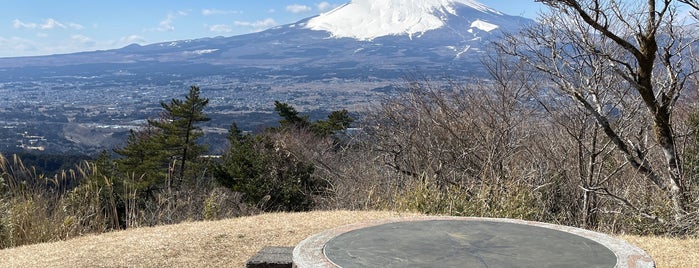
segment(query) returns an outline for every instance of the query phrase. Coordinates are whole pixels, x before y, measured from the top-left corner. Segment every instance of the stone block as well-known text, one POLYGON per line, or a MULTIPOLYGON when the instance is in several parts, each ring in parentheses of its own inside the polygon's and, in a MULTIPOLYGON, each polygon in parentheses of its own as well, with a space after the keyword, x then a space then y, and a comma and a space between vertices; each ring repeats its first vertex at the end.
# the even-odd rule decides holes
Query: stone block
POLYGON ((293 247, 266 247, 261 250, 255 255, 247 261, 246 266, 248 268, 292 268, 292 263, 293 247))

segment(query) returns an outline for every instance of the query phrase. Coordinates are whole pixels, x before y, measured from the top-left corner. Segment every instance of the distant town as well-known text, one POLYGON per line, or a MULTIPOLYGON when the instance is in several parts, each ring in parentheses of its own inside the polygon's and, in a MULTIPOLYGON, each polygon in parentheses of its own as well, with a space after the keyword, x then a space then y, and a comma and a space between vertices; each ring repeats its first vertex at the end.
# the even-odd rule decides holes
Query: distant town
MULTIPOLYGON (((205 125, 206 139, 214 140, 223 139, 231 123, 235 123, 245 130, 254 131, 274 124, 279 120, 273 112, 273 104, 275 100, 287 102, 307 114, 320 116, 331 110, 346 109, 355 112, 366 109, 368 105, 398 91, 405 81, 377 79, 367 81, 338 79, 327 79, 319 81, 303 81, 295 77, 274 77, 263 79, 241 81, 237 78, 221 75, 184 78, 175 76, 167 77, 140 77, 124 72, 118 72, 108 76, 92 77, 70 76, 47 77, 41 80, 23 80, 0 83, 0 149, 5 152, 24 151, 33 151, 45 153, 65 153, 94 155, 102 150, 108 150, 121 145, 130 129, 137 129, 148 119, 157 118, 161 109, 160 102, 183 97, 191 84, 200 86, 204 97, 210 99, 207 111, 212 120, 205 125)), ((210 148, 214 152, 222 148, 210 148)))

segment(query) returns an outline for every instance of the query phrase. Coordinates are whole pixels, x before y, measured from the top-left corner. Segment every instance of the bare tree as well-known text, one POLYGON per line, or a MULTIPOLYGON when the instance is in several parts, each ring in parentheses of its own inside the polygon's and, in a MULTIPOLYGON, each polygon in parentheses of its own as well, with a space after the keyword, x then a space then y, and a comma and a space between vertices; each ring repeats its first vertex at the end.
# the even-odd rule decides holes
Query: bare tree
POLYGON ((677 0, 680 2, 684 3, 688 5, 692 8, 696 10, 699 10, 699 1, 695 0, 677 0))
POLYGON ((537 190, 548 183, 540 173, 539 163, 531 157, 534 137, 538 137, 538 118, 534 114, 539 112, 529 100, 529 94, 536 80, 529 77, 530 73, 521 72, 521 67, 495 57, 485 66, 492 78, 464 85, 458 82, 443 83, 432 81, 408 81, 408 92, 384 102, 373 111, 364 129, 372 143, 372 153, 377 155, 377 162, 393 171, 392 177, 398 177, 397 190, 408 190, 415 185, 425 185, 452 201, 469 203, 463 207, 472 207, 491 216, 496 215, 501 216, 526 214, 530 217, 546 214, 539 209, 538 196, 548 196, 537 190), (507 207, 513 204, 519 208, 507 207))
MULTIPOLYGON (((687 57, 690 47, 681 28, 676 26, 676 4, 671 0, 656 1, 574 0, 539 0, 551 9, 540 16, 540 24, 529 27, 517 36, 512 35, 499 46, 504 52, 518 57, 528 63, 548 79, 551 83, 552 94, 567 96, 592 116, 626 162, 670 198, 675 220, 681 220, 690 212, 680 158, 676 149, 676 137, 673 130, 673 111, 689 77, 698 71, 687 57), (634 118, 641 121, 639 127, 634 127, 620 118, 634 118), (650 145, 646 140, 647 133, 652 133, 655 143, 650 145), (640 114, 636 117, 626 117, 630 114, 640 114), (616 112, 609 108, 621 109, 616 112), (638 110, 639 105, 646 109, 638 110)), ((600 192, 618 200, 630 207, 638 209, 634 204, 610 192, 600 192)), ((647 217, 663 220, 656 215, 639 211, 647 217)), ((691 5, 697 2, 693 0, 682 1, 691 5)), ((589 191, 603 190, 594 188, 589 191)))

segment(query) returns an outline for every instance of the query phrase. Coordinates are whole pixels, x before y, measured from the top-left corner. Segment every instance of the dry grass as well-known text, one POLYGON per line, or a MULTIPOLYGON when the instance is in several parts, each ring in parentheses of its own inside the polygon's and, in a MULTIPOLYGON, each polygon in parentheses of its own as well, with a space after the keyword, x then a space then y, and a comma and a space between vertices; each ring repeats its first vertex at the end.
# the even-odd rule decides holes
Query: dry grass
POLYGON ((670 267, 675 268, 699 268, 699 239, 676 239, 664 237, 645 237, 624 235, 619 237, 644 249, 648 254, 652 256, 655 261, 658 268, 670 267))
POLYGON ((97 235, 92 235, 61 242, 47 243, 2 250, 0 252, 0 266, 5 267, 183 267, 245 267, 245 261, 265 246, 293 246, 310 235, 332 227, 375 219, 404 216, 394 212, 359 212, 337 211, 335 212, 278 213, 207 222, 196 222, 149 228, 140 228, 97 235))
MULTIPOLYGON (((245 261, 264 246, 293 246, 309 235, 337 226, 375 219, 410 216, 415 215, 390 212, 359 212, 335 211, 333 212, 281 213, 269 214, 218 221, 188 223, 150 228, 141 228, 118 232, 87 236, 67 241, 34 245, 2 250, 0 252, 0 266, 5 267, 194 267, 244 267, 245 261)), ((627 240, 642 247, 653 256, 659 267, 699 267, 694 262, 699 259, 699 240, 680 240, 650 237, 622 236, 627 240)))

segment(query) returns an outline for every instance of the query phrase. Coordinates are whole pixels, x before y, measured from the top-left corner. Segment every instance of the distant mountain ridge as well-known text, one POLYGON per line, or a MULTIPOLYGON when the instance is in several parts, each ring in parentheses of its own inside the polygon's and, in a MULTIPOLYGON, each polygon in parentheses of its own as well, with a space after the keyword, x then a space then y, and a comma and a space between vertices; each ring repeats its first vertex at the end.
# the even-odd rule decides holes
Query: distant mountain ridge
POLYGON ((522 26, 534 22, 526 18, 506 15, 472 0, 355 0, 329 12, 293 23, 246 35, 185 40, 146 45, 131 45, 118 49, 58 55, 12 58, 0 58, 0 74, 7 73, 13 76, 46 76, 48 71, 44 67, 60 67, 49 71, 53 74, 107 75, 118 71, 133 74, 190 71, 192 66, 197 65, 201 71, 208 70, 214 73, 233 73, 240 68, 252 68, 264 73, 286 73, 301 74, 307 72, 316 76, 319 70, 325 74, 320 77, 331 77, 335 74, 354 70, 361 78, 368 72, 374 73, 378 70, 395 75, 401 70, 408 70, 416 68, 447 74, 457 70, 456 76, 464 75, 463 70, 478 69, 479 57, 502 31, 517 31, 522 26))

